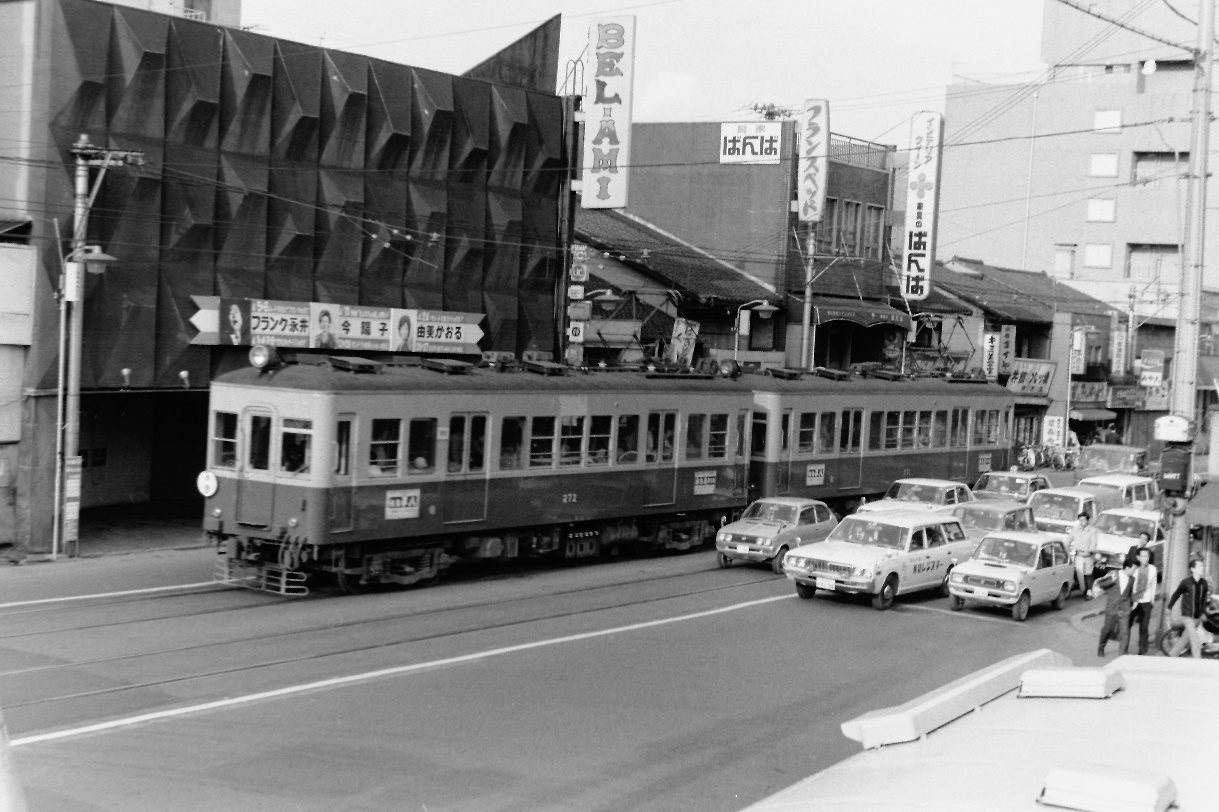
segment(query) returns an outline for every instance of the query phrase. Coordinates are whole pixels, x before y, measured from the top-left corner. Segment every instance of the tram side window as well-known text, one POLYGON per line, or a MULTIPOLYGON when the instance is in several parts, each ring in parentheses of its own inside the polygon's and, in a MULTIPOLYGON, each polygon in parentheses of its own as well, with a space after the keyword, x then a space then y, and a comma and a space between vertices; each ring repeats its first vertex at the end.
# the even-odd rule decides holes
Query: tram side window
POLYGON ((791 416, 790 412, 785 411, 781 417, 780 440, 780 450, 785 451, 789 450, 789 443, 791 416))
POLYGON ((370 445, 370 474, 377 476, 396 476, 399 472, 400 444, 400 432, 401 422, 396 419, 374 419, 372 423, 370 445))
POLYGON ((412 473, 421 473, 433 470, 435 466, 435 453, 437 420, 433 418, 419 418, 410 420, 408 439, 408 458, 410 462, 410 469, 412 473))
POLYGON ((934 447, 939 448, 945 448, 948 444, 949 429, 948 416, 948 412, 944 410, 939 410, 934 413, 932 436, 932 442, 934 447))
POLYGON ((500 457, 500 462, 499 466, 501 470, 511 470, 523 468, 523 452, 526 421, 526 417, 504 417, 502 423, 500 457))
POLYGON ((638 452, 639 440, 639 425, 640 419, 638 415, 620 415, 617 420, 616 463, 621 464, 633 464, 639 462, 638 452))
POLYGON ((560 465, 567 467, 581 465, 584 428, 584 416, 565 416, 560 419, 560 465))
POLYGON ((335 460, 334 473, 338 476, 345 477, 350 476, 351 442, 352 421, 347 418, 336 422, 335 460))
POLYGON ((950 441, 950 447, 964 447, 967 445, 968 419, 968 408, 956 408, 952 410, 951 418, 950 441))
POLYGON ((672 412, 653 412, 648 415, 646 442, 647 455, 646 462, 657 462, 657 451, 659 448, 659 462, 671 462, 674 457, 674 439, 676 424, 676 414, 672 412))
POLYGON ((612 416, 606 415, 594 415, 590 419, 588 450, 588 465, 607 465, 610 459, 611 437, 613 422, 612 416))
POLYGON ((884 412, 875 411, 870 413, 869 420, 869 450, 878 450, 882 448, 884 432, 884 412))
POLYGON ((745 456, 745 451, 746 423, 748 410, 739 410, 737 414, 736 425, 735 448, 735 457, 742 460, 745 456))
POLYGON ((237 459, 238 416, 234 413, 216 412, 214 424, 213 447, 213 467, 235 468, 237 459))
POLYGON ((903 422, 901 434, 901 448, 910 448, 915 446, 917 423, 917 412, 911 411, 903 412, 903 422))
POLYGON ((302 419, 284 418, 281 425, 281 448, 280 471, 286 473, 305 474, 309 472, 311 460, 311 444, 312 432, 311 421, 302 419))
POLYGON ((484 448, 487 418, 483 415, 469 416, 469 441, 467 449, 466 427, 467 415, 453 415, 450 419, 448 454, 448 469, 449 473, 478 472, 484 471, 484 448))
POLYGON ((464 457, 465 429, 465 416, 452 416, 450 419, 448 453, 448 473, 460 473, 463 467, 464 457))
POLYGON ((797 433, 797 450, 801 453, 815 453, 816 449, 817 430, 817 413, 809 412, 799 414, 797 433))
POLYGON ((727 457, 728 451, 728 437, 729 417, 726 413, 710 415, 708 439, 708 459, 723 459, 727 457))
POLYGON ((932 411, 923 411, 919 413, 918 426, 916 434, 916 443, 918 447, 925 448, 931 447, 932 443, 932 411))
POLYGON ((820 418, 816 451, 819 453, 834 453, 836 442, 836 424, 837 412, 822 412, 820 418))
POLYGON ((529 463, 530 467, 552 467, 554 459, 554 446, 555 418, 548 416, 534 416, 531 422, 530 449, 529 463))
POLYGON ((1000 426, 1000 410, 988 410, 986 442, 991 445, 995 445, 999 442, 1000 426))
POLYGON ((761 456, 765 454, 766 447, 767 415, 765 412, 758 412, 754 411, 752 418, 751 445, 751 454, 757 456, 761 456))
POLYGON ((704 443, 706 423, 706 414, 689 414, 687 418, 686 437, 686 460, 699 460, 704 458, 704 443))
POLYGON ((900 428, 901 412, 895 411, 886 412, 885 441, 885 449, 895 449, 900 448, 900 428))

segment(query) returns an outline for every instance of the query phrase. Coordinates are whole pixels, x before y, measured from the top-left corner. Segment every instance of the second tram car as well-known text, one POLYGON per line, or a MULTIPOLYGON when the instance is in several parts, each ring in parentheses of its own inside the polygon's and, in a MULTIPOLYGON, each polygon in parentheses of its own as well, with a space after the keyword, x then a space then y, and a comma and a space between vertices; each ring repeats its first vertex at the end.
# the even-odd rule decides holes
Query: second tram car
POLYGON ((204 530, 222 547, 225 577, 285 594, 305 594, 308 573, 333 573, 344 591, 356 592, 374 583, 429 583, 455 561, 539 557, 580 558, 621 551, 682 550, 702 544, 756 497, 778 495, 816 497, 843 511, 861 498, 882 492, 893 478, 912 473, 971 481, 982 471, 1006 465, 1012 398, 996 385, 927 379, 829 378, 807 375, 720 377, 696 374, 574 371, 554 364, 530 364, 532 371, 498 372, 440 359, 402 367, 354 358, 312 358, 313 363, 274 364, 227 373, 212 382, 207 469, 198 478, 205 501, 204 530))

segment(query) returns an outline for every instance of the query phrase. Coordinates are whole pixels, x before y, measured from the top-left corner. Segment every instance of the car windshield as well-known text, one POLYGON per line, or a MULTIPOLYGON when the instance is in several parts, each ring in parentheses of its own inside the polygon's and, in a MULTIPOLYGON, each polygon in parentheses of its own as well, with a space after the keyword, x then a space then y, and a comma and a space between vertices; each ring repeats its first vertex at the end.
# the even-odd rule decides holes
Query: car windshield
POLYGON ((937 504, 942 503, 942 488, 932 485, 912 483, 894 482, 885 494, 886 499, 909 502, 937 504))
POLYGON ((774 503, 761 500, 753 503, 742 513, 742 519, 761 521, 783 522, 789 524, 794 524, 796 520, 797 510, 794 506, 774 503))
POLYGON ((1075 520, 1080 512, 1080 505, 1077 497, 1064 494, 1054 494, 1041 491, 1031 496, 1030 505, 1035 516, 1042 519, 1067 520, 1075 520))
POLYGON ((853 516, 845 518, 830 534, 827 540, 843 541, 884 547, 900 550, 905 550, 907 531, 903 528, 860 517, 853 516))
POLYGON ((1150 539, 1155 537, 1155 522, 1148 519, 1130 516, 1126 516, 1106 513, 1098 517, 1095 523, 1095 527, 1099 532, 1131 538, 1136 538, 1142 533, 1147 533, 1150 539))
POLYGON ((978 530, 1004 530, 1004 514, 991 511, 972 505, 957 507, 952 513, 960 520, 962 525, 968 528, 978 530))
POLYGON ((1027 479, 998 475, 984 474, 979 479, 974 489, 975 493, 980 492, 1022 496, 1027 493, 1028 483, 1027 479))
POLYGON ((1140 469, 1141 458, 1146 453, 1141 450, 1134 450, 1127 448, 1107 447, 1103 445, 1095 445, 1082 448, 1077 468, 1083 469, 1096 469, 1117 472, 1137 473, 1140 469))
POLYGON ((975 551, 973 557, 980 560, 991 560, 1028 567, 1035 566, 1038 550, 1038 544, 996 537, 986 537, 979 545, 975 551))

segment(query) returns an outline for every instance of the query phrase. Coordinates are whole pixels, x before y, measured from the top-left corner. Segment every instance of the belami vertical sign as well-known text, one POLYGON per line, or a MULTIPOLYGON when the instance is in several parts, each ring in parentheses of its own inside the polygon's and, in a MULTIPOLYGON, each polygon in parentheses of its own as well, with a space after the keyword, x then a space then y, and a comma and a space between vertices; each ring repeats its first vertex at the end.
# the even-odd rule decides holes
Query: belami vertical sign
POLYGON ((822 218, 825 208, 830 134, 828 101, 823 99, 808 99, 805 104, 801 120, 799 148, 798 220, 805 223, 818 223, 822 218))
POLYGON ((587 81, 584 100, 585 122, 583 153, 582 204, 583 208, 624 208, 627 204, 630 163, 630 149, 635 39, 635 15, 594 19, 589 31, 590 62, 586 70, 587 81))
POLYGON ((940 166, 943 132, 943 116, 937 112, 921 111, 912 118, 905 228, 905 241, 901 279, 901 294, 905 299, 922 300, 930 293, 930 276, 935 254, 936 221, 938 213, 940 166))

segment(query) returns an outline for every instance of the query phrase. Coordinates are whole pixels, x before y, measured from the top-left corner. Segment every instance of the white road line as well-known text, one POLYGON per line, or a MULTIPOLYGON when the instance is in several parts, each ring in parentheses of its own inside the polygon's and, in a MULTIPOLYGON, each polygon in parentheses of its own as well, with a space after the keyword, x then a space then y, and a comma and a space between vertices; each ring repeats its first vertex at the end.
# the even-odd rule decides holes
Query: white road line
POLYGON ((172 586, 156 587, 83 595, 61 597, 24 601, 0 603, 0 609, 57 603, 101 599, 131 595, 148 594, 168 591, 198 589, 205 587, 225 586, 233 582, 217 581, 202 582, 172 586))
POLYGON ((944 614, 959 619, 1004 625, 1009 627, 1013 624, 1012 620, 986 616, 966 611, 955 611, 928 606, 914 605, 907 605, 902 608, 919 611, 923 611, 944 614))
POLYGON ((482 651, 459 656, 323 680, 194 705, 153 712, 70 729, 10 739, 10 746, 14 747, 78 737, 150 722, 325 689, 435 668, 465 663, 540 648, 585 640, 703 618, 795 598, 794 593, 751 601, 675 617, 656 620, 482 651))

